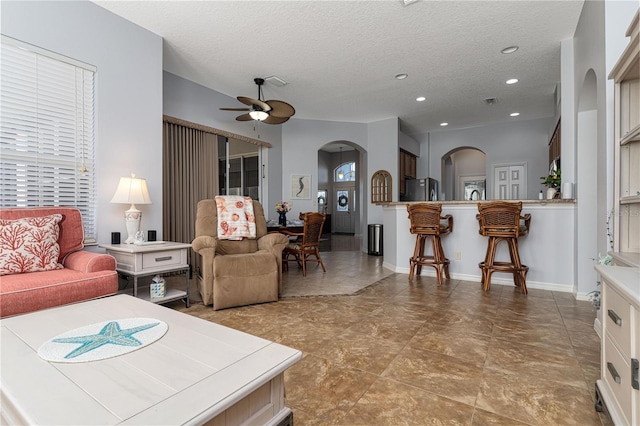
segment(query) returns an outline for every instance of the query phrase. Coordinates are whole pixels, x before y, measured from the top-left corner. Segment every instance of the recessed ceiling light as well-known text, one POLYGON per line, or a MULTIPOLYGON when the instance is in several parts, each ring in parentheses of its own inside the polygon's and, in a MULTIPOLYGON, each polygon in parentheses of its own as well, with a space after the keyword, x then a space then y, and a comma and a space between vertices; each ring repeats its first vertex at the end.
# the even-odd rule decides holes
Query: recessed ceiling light
POLYGON ((419 97, 418 98, 417 96, 416 101, 421 102, 422 102, 426 100, 426 97, 422 96, 419 97))
POLYGON ((450 123, 444 122, 439 124, 441 125, 439 126, 446 126, 450 123))
POLYGON ((515 78, 514 78, 507 80, 506 83, 507 84, 509 85, 517 83, 519 80, 515 78))
POLYGON ((396 75, 395 74, 395 78, 399 80, 402 80, 407 78, 408 76, 409 75, 405 73, 401 73, 396 75))
POLYGON ((513 53, 519 49, 519 47, 517 46, 510 46, 501 50, 501 53, 505 54, 509 54, 513 53))
POLYGON ((516 112, 510 114, 511 117, 515 117, 520 115, 520 113, 516 112))

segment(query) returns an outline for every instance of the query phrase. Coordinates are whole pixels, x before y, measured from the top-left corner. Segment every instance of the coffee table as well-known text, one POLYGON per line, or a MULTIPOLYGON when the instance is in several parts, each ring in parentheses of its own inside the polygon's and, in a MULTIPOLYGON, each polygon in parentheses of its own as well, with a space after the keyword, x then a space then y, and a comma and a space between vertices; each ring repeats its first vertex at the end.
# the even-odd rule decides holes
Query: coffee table
POLYGON ((127 295, 117 295, 86 302, 40 311, 0 320, 0 412, 2 425, 11 423, 61 425, 172 424, 266 424, 292 424, 292 413, 284 404, 284 371, 302 358, 300 351, 127 295), (157 341, 133 352, 104 360, 72 364, 46 362, 36 352, 43 342, 66 331, 98 322, 134 317, 156 318, 169 324, 167 333, 157 341))

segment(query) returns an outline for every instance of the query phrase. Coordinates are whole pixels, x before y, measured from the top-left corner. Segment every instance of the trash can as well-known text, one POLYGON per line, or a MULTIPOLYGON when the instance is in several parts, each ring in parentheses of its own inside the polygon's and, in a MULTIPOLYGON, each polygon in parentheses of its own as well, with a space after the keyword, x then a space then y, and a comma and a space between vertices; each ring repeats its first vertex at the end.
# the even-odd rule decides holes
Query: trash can
POLYGON ((370 255, 383 256, 383 224, 368 224, 368 254, 370 255))

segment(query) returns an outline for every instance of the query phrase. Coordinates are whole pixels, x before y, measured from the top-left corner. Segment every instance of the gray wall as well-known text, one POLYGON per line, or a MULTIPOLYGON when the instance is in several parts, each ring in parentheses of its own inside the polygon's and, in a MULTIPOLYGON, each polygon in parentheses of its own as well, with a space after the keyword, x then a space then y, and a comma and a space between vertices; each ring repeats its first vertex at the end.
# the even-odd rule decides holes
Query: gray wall
POLYGON ((110 232, 117 231, 126 234, 123 213, 129 206, 109 203, 114 193, 120 177, 134 174, 146 178, 153 204, 136 206, 143 212, 141 229, 156 229, 161 239, 162 219, 162 79, 162 38, 117 16, 90 2, 67 1, 2 1, 1 26, 3 34, 95 66, 97 67, 96 126, 96 167, 98 202, 98 242, 103 243, 110 242, 110 232))
POLYGON ((430 143, 422 142, 421 152, 428 152, 427 158, 422 157, 417 160, 421 163, 420 169, 429 169, 429 176, 437 179, 442 182, 441 159, 452 150, 463 147, 474 147, 486 153, 487 199, 493 198, 493 173, 492 166, 496 165, 527 162, 528 177, 527 199, 537 199, 541 188, 539 177, 548 174, 548 144, 550 136, 549 129, 552 118, 510 122, 457 130, 434 132, 429 135, 430 143), (428 160, 428 165, 423 164, 428 160))

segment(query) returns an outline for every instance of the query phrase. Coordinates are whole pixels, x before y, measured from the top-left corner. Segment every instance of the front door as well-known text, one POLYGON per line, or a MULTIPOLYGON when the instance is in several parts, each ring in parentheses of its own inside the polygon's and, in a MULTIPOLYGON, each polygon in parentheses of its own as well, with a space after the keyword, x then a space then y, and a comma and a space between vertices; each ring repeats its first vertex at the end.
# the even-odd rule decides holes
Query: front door
POLYGON ((334 220, 333 227, 333 232, 338 233, 342 233, 355 234, 355 184, 351 183, 337 183, 335 191, 335 202, 333 216, 334 220))

